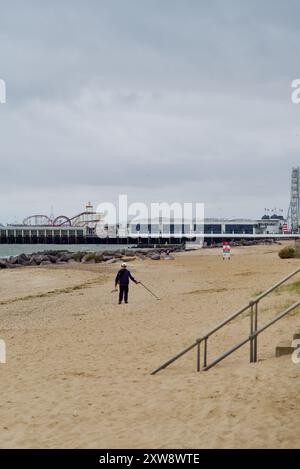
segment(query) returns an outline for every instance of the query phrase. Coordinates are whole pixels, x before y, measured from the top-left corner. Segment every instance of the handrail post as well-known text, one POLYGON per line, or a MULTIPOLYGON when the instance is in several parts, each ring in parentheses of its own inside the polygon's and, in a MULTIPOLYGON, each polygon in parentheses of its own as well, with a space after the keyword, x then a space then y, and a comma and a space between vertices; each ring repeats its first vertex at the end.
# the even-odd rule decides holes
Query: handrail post
MULTIPOLYGON (((258 328, 258 306, 259 302, 256 302, 255 304, 254 321, 254 332, 256 333, 258 328)), ((257 361, 257 334, 256 334, 254 340, 254 353, 253 360, 256 364, 257 361)))
POLYGON ((200 357, 200 352, 201 342, 200 339, 197 343, 197 350, 196 348, 197 352, 196 352, 197 354, 197 372, 200 372, 201 368, 200 357))
POLYGON ((208 367, 207 366, 207 344, 208 338, 207 336, 204 340, 204 368, 208 367))
POLYGON ((251 309, 250 312, 250 363, 253 363, 254 359, 253 348, 253 338, 252 338, 254 327, 254 315, 253 306, 253 302, 252 300, 249 304, 251 309))

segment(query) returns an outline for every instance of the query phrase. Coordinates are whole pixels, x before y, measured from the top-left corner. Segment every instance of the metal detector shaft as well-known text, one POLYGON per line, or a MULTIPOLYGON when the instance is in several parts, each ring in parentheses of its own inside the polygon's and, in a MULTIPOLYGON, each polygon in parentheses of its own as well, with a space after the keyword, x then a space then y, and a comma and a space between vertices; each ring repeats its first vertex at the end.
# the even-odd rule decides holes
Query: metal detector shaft
POLYGON ((158 300, 160 300, 160 298, 155 295, 152 291, 141 282, 139 282, 148 292, 158 300))

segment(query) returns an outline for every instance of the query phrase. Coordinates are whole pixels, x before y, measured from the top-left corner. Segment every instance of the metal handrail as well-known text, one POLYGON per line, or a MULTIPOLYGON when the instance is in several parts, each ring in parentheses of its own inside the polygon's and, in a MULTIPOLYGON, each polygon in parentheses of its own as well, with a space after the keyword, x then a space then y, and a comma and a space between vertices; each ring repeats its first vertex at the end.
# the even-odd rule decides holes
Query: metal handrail
POLYGON ((295 303, 282 312, 276 316, 268 323, 267 324, 256 331, 250 336, 246 338, 234 347, 223 354, 216 359, 204 368, 203 367, 204 372, 208 370, 217 364, 235 351, 237 350, 250 341, 255 337, 255 338, 265 330, 282 318, 298 307, 300 306, 300 300, 295 303))
POLYGON ((203 370, 207 370, 250 341, 250 362, 257 362, 257 337, 260 333, 290 312, 292 310, 299 306, 300 302, 297 302, 282 313, 277 316, 265 326, 261 329, 257 329, 258 325, 258 303, 277 288, 286 282, 298 273, 300 272, 300 268, 299 268, 282 279, 266 290, 254 299, 224 320, 201 337, 197 339, 190 345, 164 363, 152 372, 151 376, 166 368, 174 362, 193 349, 197 346, 197 372, 201 369, 200 363, 201 343, 204 342, 204 355, 203 370), (207 364, 207 348, 208 338, 236 318, 249 309, 251 309, 250 320, 250 335, 240 343, 230 349, 208 365, 207 364))

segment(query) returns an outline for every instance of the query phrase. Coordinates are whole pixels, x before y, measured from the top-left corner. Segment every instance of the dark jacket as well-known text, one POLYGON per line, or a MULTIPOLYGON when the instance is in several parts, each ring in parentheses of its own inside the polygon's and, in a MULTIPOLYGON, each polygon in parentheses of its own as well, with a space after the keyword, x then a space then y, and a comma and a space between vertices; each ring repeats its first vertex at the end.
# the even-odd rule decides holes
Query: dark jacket
POLYGON ((130 279, 134 282, 137 283, 133 276, 131 274, 129 270, 121 268, 117 274, 115 281, 115 285, 120 284, 120 286, 128 286, 129 282, 129 278, 130 279))

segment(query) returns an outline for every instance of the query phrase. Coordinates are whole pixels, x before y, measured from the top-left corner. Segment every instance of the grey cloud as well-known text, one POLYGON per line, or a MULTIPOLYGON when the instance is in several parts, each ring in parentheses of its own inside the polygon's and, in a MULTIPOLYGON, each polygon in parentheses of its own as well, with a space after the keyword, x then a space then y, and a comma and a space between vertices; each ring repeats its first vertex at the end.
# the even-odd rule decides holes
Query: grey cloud
POLYGON ((260 215, 263 207, 272 204, 287 208, 289 193, 289 174, 291 165, 298 164, 300 123, 300 108, 290 104, 290 81, 298 76, 297 59, 299 48, 298 22, 300 5, 297 1, 189 1, 78 1, 12 1, 1 6, 0 31, 0 77, 6 79, 8 103, 0 107, 1 201, 0 220, 4 221, 14 213, 20 217, 51 203, 62 204, 62 210, 76 212, 79 204, 93 195, 99 203, 102 196, 112 200, 121 189, 136 197, 184 200, 190 199, 205 201, 210 215, 231 214, 260 215))

